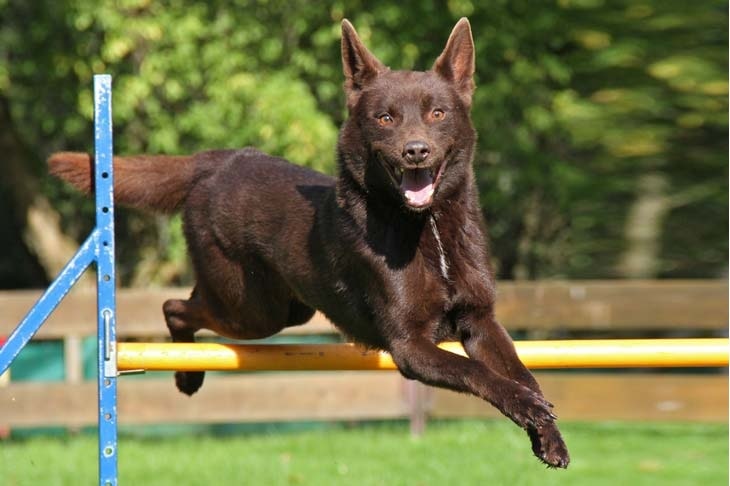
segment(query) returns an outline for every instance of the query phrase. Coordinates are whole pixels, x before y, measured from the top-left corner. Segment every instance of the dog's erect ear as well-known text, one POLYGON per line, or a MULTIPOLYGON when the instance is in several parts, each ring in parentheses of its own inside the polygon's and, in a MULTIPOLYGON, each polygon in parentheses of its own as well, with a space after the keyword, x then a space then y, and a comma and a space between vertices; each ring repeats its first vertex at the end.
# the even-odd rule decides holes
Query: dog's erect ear
POLYGON ((342 22, 342 36, 341 47, 343 70, 346 79, 345 84, 345 90, 348 108, 353 108, 364 86, 380 73, 389 70, 375 56, 368 51, 359 38, 357 33, 351 23, 346 18, 342 22))
POLYGON ((475 85, 473 79, 475 68, 475 50, 469 22, 467 18, 463 17, 456 24, 448 40, 444 50, 434 63, 433 70, 447 80, 454 84, 460 96, 467 106, 471 106, 471 100, 475 85))

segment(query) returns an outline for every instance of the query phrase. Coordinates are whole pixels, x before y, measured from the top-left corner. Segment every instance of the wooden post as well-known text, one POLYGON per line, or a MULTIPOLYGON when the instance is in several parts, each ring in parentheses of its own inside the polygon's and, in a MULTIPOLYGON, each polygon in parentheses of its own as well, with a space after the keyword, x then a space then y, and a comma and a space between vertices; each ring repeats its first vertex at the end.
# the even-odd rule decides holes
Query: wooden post
MULTIPOLYGON (((4 373, 0 373, 0 387, 7 387, 10 383, 10 369, 8 368, 4 373)), ((10 435, 10 427, 2 424, 0 424, 0 439, 7 439, 10 435)), ((4 344, 5 338, 0 336, 0 348, 4 344)))
POLYGON ((409 411, 410 432, 412 436, 416 437, 420 436, 424 433, 430 407, 431 388, 417 381, 413 380, 404 379, 404 392, 409 411))
POLYGON ((64 354, 65 382, 68 384, 77 384, 83 382, 82 349, 82 340, 80 336, 76 335, 69 335, 64 338, 64 354))

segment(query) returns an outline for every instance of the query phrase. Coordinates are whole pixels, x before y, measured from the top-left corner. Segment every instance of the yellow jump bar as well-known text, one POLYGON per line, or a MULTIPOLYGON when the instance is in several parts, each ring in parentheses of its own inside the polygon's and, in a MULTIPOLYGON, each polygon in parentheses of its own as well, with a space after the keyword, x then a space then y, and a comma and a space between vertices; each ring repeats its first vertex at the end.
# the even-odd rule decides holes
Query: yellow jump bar
MULTIPOLYGON (((245 370, 251 371, 310 370, 393 370, 397 368, 386 352, 369 351, 352 344, 274 344, 270 345, 198 343, 117 343, 117 366, 120 371, 142 370, 155 371, 169 370, 188 371, 222 371, 245 370)), ((515 343, 519 356, 526 366, 533 369, 668 367, 723 367, 728 365, 729 343, 728 338, 702 338, 696 339, 557 340, 553 341, 524 341, 515 343)), ((465 354, 460 343, 441 343, 441 348, 461 355, 465 354)))

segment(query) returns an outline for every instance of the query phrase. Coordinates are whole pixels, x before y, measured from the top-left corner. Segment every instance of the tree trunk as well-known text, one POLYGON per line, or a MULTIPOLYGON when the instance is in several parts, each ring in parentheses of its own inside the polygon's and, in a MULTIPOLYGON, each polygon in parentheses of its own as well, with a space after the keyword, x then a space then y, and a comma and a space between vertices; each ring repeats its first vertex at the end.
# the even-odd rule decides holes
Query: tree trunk
POLYGON ((660 260, 659 256, 663 222, 672 205, 671 200, 666 194, 668 183, 665 175, 658 173, 647 173, 639 177, 637 188, 638 192, 637 198, 630 209, 627 218, 624 232, 627 245, 618 265, 619 272, 621 277, 636 279, 655 278, 660 270, 660 260))
MULTIPOLYGON (((3 176, 0 180, 0 188, 7 196, 22 234, 22 239, 27 249, 36 258, 50 280, 56 276, 78 249, 78 243, 63 233, 60 224, 60 217, 47 198, 42 194, 40 184, 30 167, 35 156, 23 143, 16 131, 11 118, 7 99, 0 97, 0 151, 3 155, 3 176)), ((82 286, 91 286, 94 280, 91 275, 85 274, 78 283, 82 286)))

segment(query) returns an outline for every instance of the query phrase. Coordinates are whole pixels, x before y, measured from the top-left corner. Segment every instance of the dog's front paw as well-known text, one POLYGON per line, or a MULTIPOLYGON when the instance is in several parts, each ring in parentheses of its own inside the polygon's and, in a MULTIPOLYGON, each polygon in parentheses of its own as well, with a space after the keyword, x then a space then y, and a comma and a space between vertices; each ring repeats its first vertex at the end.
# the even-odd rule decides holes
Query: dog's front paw
POLYGON ((500 410, 508 417, 519 426, 524 429, 537 428, 552 424, 557 417, 552 412, 553 405, 539 394, 513 381, 511 388, 500 410))
POLYGON ((204 377, 204 372, 181 372, 179 371, 175 373, 175 380, 178 390, 187 395, 190 396, 199 390, 203 383, 204 377))
POLYGON ((567 448, 555 423, 552 423, 542 427, 530 428, 527 431, 531 441, 533 453, 544 463, 551 468, 567 468, 570 461, 570 457, 567 448))

